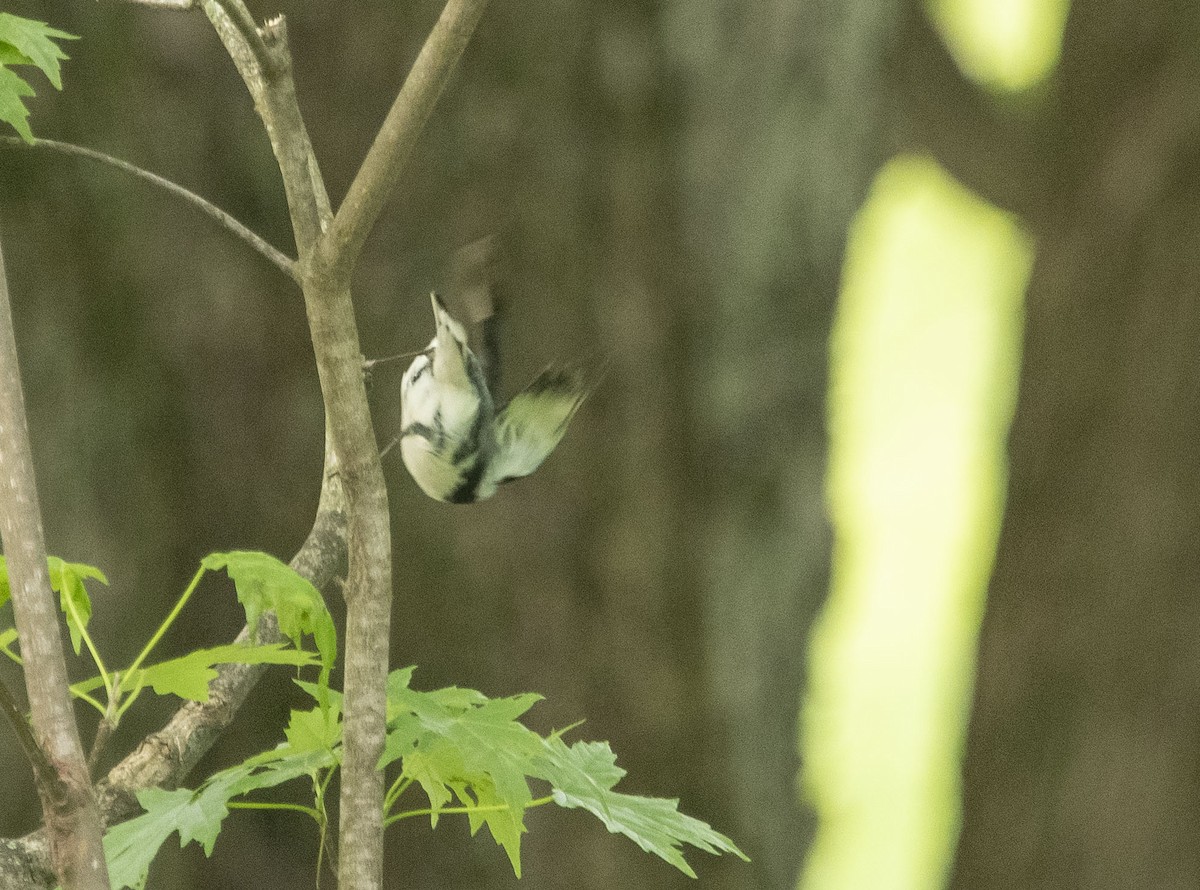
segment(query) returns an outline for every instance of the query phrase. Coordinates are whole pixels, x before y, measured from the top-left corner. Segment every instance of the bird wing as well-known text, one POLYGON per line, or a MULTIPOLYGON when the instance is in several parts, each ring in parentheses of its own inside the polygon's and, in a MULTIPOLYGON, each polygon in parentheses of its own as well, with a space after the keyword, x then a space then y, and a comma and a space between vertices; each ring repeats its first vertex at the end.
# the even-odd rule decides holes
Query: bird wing
POLYGON ((450 263, 450 289, 460 310, 460 316, 471 328, 470 346, 481 366, 485 380, 491 392, 497 392, 500 372, 500 347, 499 338, 500 316, 505 303, 503 289, 507 273, 507 263, 502 253, 499 236, 489 235, 457 249, 452 256, 450 263))
POLYGON ((532 474, 554 449, 565 433, 569 423, 588 393, 588 388, 584 386, 582 370, 577 369, 548 368, 536 377, 523 391, 516 395, 496 417, 496 450, 488 471, 489 476, 497 485, 532 474))

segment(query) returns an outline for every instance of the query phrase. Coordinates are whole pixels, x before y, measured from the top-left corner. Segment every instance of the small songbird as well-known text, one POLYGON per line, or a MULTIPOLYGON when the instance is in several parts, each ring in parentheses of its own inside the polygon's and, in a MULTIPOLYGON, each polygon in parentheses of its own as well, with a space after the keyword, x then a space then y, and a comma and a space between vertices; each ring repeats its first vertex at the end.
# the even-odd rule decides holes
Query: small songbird
POLYGON ((402 381, 400 450, 405 465, 421 489, 435 500, 459 504, 485 500, 495 493, 499 485, 532 474, 556 447, 589 390, 579 369, 546 369, 498 411, 482 364, 468 344, 467 329, 449 313, 436 292, 431 297, 437 331, 428 348, 413 360, 402 381))

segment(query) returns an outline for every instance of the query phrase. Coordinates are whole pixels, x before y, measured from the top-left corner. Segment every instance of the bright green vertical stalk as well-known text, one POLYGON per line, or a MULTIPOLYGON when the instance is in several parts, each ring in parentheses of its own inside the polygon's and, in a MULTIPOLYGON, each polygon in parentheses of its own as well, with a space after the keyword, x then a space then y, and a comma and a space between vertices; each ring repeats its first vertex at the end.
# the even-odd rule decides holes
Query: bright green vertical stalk
POLYGON ((1004 478, 1003 443, 1014 400, 1023 289, 1031 260, 1029 244, 1012 219, 968 194, 929 161, 903 157, 884 168, 852 232, 841 305, 833 338, 830 413, 831 456, 828 496, 836 536, 832 597, 814 638, 811 694, 804 718, 805 785, 818 811, 820 829, 802 886, 808 890, 926 890, 939 886, 957 829, 957 757, 961 748, 976 634, 1001 515, 1004 478))

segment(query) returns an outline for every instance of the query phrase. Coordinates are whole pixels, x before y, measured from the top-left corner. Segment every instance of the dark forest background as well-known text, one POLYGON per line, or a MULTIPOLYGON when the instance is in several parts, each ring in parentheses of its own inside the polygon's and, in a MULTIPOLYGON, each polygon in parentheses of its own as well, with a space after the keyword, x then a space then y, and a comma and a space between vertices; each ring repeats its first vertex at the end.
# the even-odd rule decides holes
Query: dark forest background
MULTIPOLYGON (((977 695, 965 756, 963 834, 952 881, 956 887, 1197 887, 1200 876, 1200 597, 1196 596, 1200 335, 1200 8, 1186 0, 1081 0, 1071 7, 1058 73, 1028 94, 998 98, 965 80, 918 9, 897 1, 494 1, 361 262, 355 288, 364 352, 376 356, 422 347, 431 333, 426 292, 446 285, 454 248, 498 232, 507 251, 506 381, 518 387, 549 360, 604 355, 609 373, 555 456, 538 474, 478 508, 449 508, 421 496, 397 460, 387 462, 396 552, 393 664, 419 664, 418 686, 467 685, 497 695, 535 689, 548 697, 533 713, 541 730, 588 718, 583 734, 612 741, 635 792, 681 797, 683 808, 734 837, 754 861, 698 860, 705 888, 791 888, 814 826, 799 804, 797 734, 808 630, 826 595, 830 542, 823 501, 827 349, 848 227, 882 161, 900 150, 926 150, 982 196, 1023 218, 1035 245, 1006 515, 983 629, 977 695)), ((114 584, 97 595, 95 629, 117 661, 133 656, 208 551, 248 547, 290 556, 311 525, 322 461, 322 411, 300 296, 276 270, 190 209, 115 173, 58 157, 0 150, 0 210, 49 546, 57 555, 102 566, 114 584)), ((61 96, 44 89, 33 118, 38 135, 94 146, 184 183, 290 251, 284 200, 271 154, 241 83, 203 18, 110 3, 10 1, 4 8, 78 34, 61 96)), ((439 9, 435 2, 281 2, 254 11, 287 14, 302 108, 334 200, 341 196, 439 9)), ((165 856, 151 883, 166 887, 307 886, 317 850, 301 817, 239 813, 208 862, 194 849, 165 856)), ((577 813, 531 813, 525 888, 683 888, 687 880, 577 813)), ((515 887, 502 854, 447 818, 434 834, 415 824, 392 829, 389 874, 396 887, 515 887)), ((263 683, 205 763, 215 768, 272 744, 298 695, 282 670, 263 683)), ((229 592, 213 581, 169 641, 174 651, 231 638, 241 625, 229 592)), ((36 791, 21 768, 0 771, 0 835, 36 827, 36 791)), ((380 439, 397 430, 399 375, 377 371, 372 391, 380 439)), ((164 704, 122 726, 113 757, 167 715, 164 704)), ((20 763, 0 732, 4 764, 20 763)))

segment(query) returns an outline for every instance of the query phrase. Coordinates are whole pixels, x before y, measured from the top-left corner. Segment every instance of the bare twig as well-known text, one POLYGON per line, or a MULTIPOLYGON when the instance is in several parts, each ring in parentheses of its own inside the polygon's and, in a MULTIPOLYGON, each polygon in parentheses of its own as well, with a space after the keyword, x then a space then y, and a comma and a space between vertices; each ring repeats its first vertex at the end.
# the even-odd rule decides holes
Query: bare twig
POLYGON ((412 359, 420 355, 427 354, 429 349, 420 350, 372 359, 367 359, 363 361, 362 366, 365 373, 369 374, 378 366, 384 364, 407 359, 412 359))
POLYGON ((394 189, 415 143, 486 8, 488 0, 449 0, 417 58, 336 215, 322 248, 329 253, 327 262, 342 269, 352 268, 385 203, 394 189))
POLYGON ((240 34, 261 68, 264 74, 268 74, 280 64, 279 57, 268 52, 264 31, 260 30, 243 2, 228 2, 228 0, 218 0, 240 34))
POLYGON ((107 890, 109 884, 102 843, 102 824, 97 808, 72 707, 59 627, 58 609, 50 586, 45 548, 2 254, 0 254, 0 472, 7 478, 0 488, 0 526, 9 572, 11 595, 24 661, 23 668, 34 739, 57 777, 52 783, 38 782, 54 871, 65 890, 107 890))
POLYGON ((0 712, 4 713, 14 730, 21 748, 32 768, 38 785, 53 788, 56 795, 61 796, 66 792, 59 787, 59 777, 34 737, 27 721, 7 685, 0 681, 0 712))
POLYGON ((44 139, 35 139, 33 143, 27 143, 18 137, 0 136, 0 144, 13 148, 40 148, 72 156, 82 157, 120 170, 152 184, 187 202, 215 220, 227 230, 248 244, 290 278, 298 280, 295 262, 236 219, 207 200, 172 181, 122 160, 93 149, 68 143, 44 139))
POLYGON ((92 744, 87 756, 87 764, 90 775, 95 776, 96 768, 116 726, 116 713, 118 702, 115 698, 109 700, 106 712, 99 721, 92 744))
POLYGON ((196 8, 198 4, 198 0, 121 0, 124 2, 132 4, 179 11, 187 11, 196 8))
POLYGON ((201 0, 202 7, 247 86, 266 131, 281 172, 299 257, 303 260, 332 216, 326 191, 297 102, 288 47, 286 21, 279 16, 259 29, 255 27, 241 0, 201 0))
POLYGON ((399 443, 402 437, 401 435, 396 435, 382 448, 381 448, 379 453, 381 460, 386 457, 389 452, 399 443))

